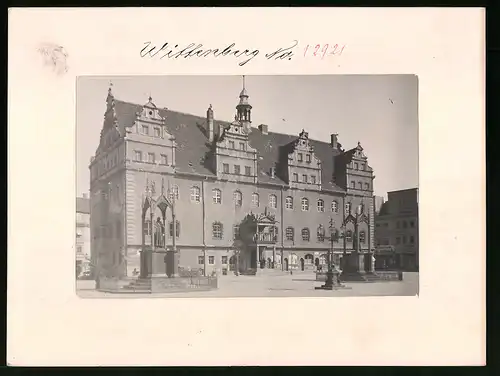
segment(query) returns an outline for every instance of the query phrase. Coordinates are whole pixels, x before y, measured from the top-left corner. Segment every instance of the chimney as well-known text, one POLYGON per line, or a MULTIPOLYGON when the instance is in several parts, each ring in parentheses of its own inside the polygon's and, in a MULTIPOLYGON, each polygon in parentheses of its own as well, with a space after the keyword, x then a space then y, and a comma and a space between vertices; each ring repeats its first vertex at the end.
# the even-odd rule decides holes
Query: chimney
POLYGON ((270 170, 270 174, 271 178, 273 178, 274 180, 276 172, 276 168, 275 167, 271 167, 270 170))
POLYGON ((207 136, 210 142, 212 142, 214 139, 214 121, 212 105, 210 103, 210 105, 207 111, 207 126, 206 133, 207 131, 207 136))
POLYGON ((337 149, 338 145, 338 134, 331 134, 331 138, 330 145, 333 149, 337 149))
POLYGON ((267 135, 268 133, 268 125, 264 124, 260 124, 258 127, 258 128, 261 132, 262 134, 267 135))

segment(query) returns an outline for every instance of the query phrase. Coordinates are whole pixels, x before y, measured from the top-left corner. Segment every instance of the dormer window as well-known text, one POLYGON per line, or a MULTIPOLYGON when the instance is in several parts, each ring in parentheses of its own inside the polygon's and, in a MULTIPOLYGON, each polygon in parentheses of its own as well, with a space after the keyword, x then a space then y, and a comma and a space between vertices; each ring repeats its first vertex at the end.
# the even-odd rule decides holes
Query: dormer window
POLYGON ((297 173, 293 173, 293 180, 294 182, 298 182, 298 174, 297 173))
POLYGON ((358 163, 354 163, 354 169, 358 170, 358 163))
POLYGON ((303 157, 302 153, 298 153, 297 156, 297 158, 298 162, 302 162, 303 161, 303 157))
POLYGON ((306 154, 306 162, 309 163, 311 162, 311 155, 310 154, 306 154))
POLYGON ((302 176, 302 181, 303 183, 307 183, 308 179, 307 180, 307 175, 305 174, 303 175, 302 176))
POLYGON ((142 125, 141 131, 143 135, 149 135, 149 126, 145 125, 142 125))
POLYGON ((160 129, 158 128, 154 128, 154 136, 159 138, 160 136, 160 129))
POLYGON ((229 141, 228 145, 230 146, 227 146, 231 149, 235 149, 235 146, 234 141, 229 141))
POLYGON ((240 150, 244 151, 245 149, 245 143, 241 142, 239 144, 240 150))

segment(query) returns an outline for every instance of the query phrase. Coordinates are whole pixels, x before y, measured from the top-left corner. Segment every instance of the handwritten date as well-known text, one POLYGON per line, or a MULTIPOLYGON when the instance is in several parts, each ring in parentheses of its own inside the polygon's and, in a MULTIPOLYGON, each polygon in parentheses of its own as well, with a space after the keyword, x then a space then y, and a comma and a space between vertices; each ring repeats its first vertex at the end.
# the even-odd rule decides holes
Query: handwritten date
POLYGON ((310 56, 317 57, 322 59, 326 56, 332 55, 341 56, 346 46, 347 45, 336 44, 332 45, 326 44, 320 45, 322 44, 310 45, 308 43, 304 49, 304 57, 310 56))

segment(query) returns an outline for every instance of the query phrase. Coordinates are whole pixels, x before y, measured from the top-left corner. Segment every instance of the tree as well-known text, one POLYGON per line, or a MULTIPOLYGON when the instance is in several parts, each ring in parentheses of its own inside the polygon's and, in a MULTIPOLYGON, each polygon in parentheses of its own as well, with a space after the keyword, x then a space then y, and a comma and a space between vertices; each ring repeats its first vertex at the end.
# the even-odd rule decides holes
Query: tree
POLYGON ((254 236, 256 232, 257 226, 257 220, 256 216, 252 213, 250 213, 240 222, 239 227, 239 233, 238 238, 234 240, 233 247, 234 251, 234 255, 236 259, 236 275, 240 270, 240 259, 242 255, 249 251, 249 245, 254 242, 254 236))

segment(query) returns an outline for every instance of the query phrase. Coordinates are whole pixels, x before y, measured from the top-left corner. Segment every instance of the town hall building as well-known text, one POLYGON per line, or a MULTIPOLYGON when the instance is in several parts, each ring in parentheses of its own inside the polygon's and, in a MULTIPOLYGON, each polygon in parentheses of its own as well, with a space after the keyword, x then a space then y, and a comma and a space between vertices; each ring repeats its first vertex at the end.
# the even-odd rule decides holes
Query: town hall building
POLYGON ((342 269, 350 266, 353 270, 372 271, 374 242, 373 171, 360 143, 348 150, 343 149, 336 134, 331 134, 329 142, 310 139, 307 130, 294 135, 273 132, 267 124, 252 125, 252 108, 244 82, 233 122, 216 120, 214 108, 209 104, 205 118, 157 107, 151 97, 144 105, 125 102, 115 98, 111 86, 108 91, 106 111, 99 144, 90 164, 90 216, 92 261, 102 273, 117 276, 177 275, 180 270, 200 270, 205 276, 214 273, 223 275, 236 270, 257 272, 263 269, 298 270, 312 270, 326 264, 328 249, 333 251, 333 262, 342 269), (239 231, 244 224, 252 233, 243 239, 239 231))

